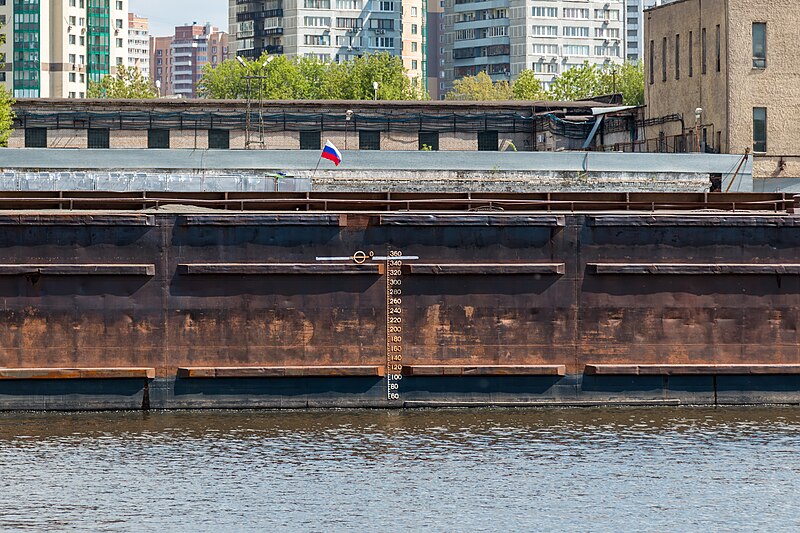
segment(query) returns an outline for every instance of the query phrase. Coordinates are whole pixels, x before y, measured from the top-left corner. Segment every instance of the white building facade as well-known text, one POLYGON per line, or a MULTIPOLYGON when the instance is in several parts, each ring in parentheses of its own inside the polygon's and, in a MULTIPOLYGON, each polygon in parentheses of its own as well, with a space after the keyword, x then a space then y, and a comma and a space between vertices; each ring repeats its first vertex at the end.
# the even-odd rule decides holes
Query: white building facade
POLYGON ((0 53, 5 55, 6 65, 0 76, 0 82, 18 98, 85 98, 90 81, 99 82, 104 76, 115 72, 117 66, 126 64, 128 52, 128 0, 7 0, 0 3, 0 21, 6 20, 0 32, 6 34, 6 44, 0 47, 0 53))
POLYGON ((496 82, 505 79, 511 81, 525 69, 533 70, 545 87, 557 76, 569 69, 587 63, 599 65, 621 63, 625 58, 625 39, 624 24, 625 0, 523 0, 446 0, 445 15, 446 38, 445 67, 445 84, 451 87, 454 80, 483 71, 488 73, 496 82))
POLYGON ((128 13, 128 58, 127 63, 129 67, 138 69, 144 77, 149 77, 150 73, 150 47, 149 22, 147 18, 139 17, 132 13, 128 13))
POLYGON ((252 59, 259 57, 264 53, 311 57, 342 62, 365 54, 385 52, 402 58, 410 78, 425 81, 425 35, 426 15, 425 0, 280 0, 258 1, 229 0, 229 20, 231 39, 231 50, 237 55, 252 59))

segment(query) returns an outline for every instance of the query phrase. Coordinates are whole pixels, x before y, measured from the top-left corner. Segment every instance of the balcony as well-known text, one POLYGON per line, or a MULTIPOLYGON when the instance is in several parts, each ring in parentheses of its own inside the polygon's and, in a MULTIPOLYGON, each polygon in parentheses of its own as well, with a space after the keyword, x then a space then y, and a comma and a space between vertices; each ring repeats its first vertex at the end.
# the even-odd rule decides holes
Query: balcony
POLYGON ((271 10, 253 12, 237 13, 237 22, 244 22, 252 20, 259 20, 267 18, 279 17, 283 17, 283 9, 275 9, 271 10))

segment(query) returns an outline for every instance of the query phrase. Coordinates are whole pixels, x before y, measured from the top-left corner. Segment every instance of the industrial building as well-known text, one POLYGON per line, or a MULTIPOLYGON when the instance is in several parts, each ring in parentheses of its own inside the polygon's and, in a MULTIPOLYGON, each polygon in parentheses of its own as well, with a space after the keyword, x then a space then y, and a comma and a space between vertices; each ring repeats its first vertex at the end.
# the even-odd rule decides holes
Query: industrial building
POLYGON ((780 188, 781 179, 789 183, 800 175, 800 154, 797 147, 797 137, 792 126, 800 120, 800 95, 796 81, 800 71, 795 52, 785 44, 795 41, 798 14, 783 1, 771 0, 755 3, 744 0, 678 0, 646 11, 645 27, 649 47, 645 59, 645 112, 648 118, 672 114, 683 115, 686 127, 681 131, 676 123, 662 124, 648 128, 648 136, 661 136, 669 147, 672 139, 691 139, 692 150, 728 153, 752 152, 754 156, 754 177, 777 180, 773 188, 780 188))

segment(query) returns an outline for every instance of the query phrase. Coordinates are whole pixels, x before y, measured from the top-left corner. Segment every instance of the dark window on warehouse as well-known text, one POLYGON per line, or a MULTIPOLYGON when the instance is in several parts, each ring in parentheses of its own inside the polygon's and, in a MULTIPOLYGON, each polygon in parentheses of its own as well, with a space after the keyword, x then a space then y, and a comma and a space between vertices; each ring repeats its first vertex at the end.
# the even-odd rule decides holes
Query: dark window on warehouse
POLYGON ((702 28, 701 37, 701 71, 704 76, 707 72, 707 39, 706 28, 702 28))
POLYGON ((359 131, 359 150, 380 150, 380 131, 359 131))
POLYGON ((230 149, 230 134, 229 130, 217 129, 210 129, 208 132, 208 149, 230 149))
POLYGON ((321 132, 317 131, 300 131, 300 150, 321 150, 321 132))
POLYGON ((499 147, 498 135, 498 131, 486 131, 478 133, 478 151, 497 151, 499 147))
POLYGON ((693 77, 693 33, 691 30, 688 35, 688 77, 693 77))
POLYGON ((153 149, 168 149, 170 144, 170 131, 165 129, 148 129, 148 148, 153 149))
POLYGON ((753 68, 762 69, 766 68, 766 23, 752 23, 753 57, 753 68))
POLYGON ((47 148, 47 128, 39 127, 33 128, 25 128, 25 148, 47 148))
POLYGON ((650 41, 649 58, 649 83, 654 85, 654 57, 655 45, 653 40, 650 41))
POLYGON ((662 65, 662 81, 665 82, 667 81, 667 39, 665 36, 662 41, 662 49, 661 53, 662 65))
POLYGON ((680 79, 680 35, 676 33, 675 40, 675 79, 678 80, 680 79))
POLYGON ((439 132, 432 132, 420 131, 418 139, 419 147, 418 145, 419 150, 434 151, 439 151, 439 132))
POLYGON ((103 128, 89 128, 87 135, 87 147, 90 149, 108 149, 110 146, 110 139, 109 141, 110 134, 109 129, 103 128))
POLYGON ((721 34, 720 25, 716 25, 715 43, 716 53, 716 71, 719 72, 721 71, 721 34))
POLYGON ((765 153, 767 150, 767 112, 766 108, 761 107, 753 108, 753 148, 754 152, 765 153))

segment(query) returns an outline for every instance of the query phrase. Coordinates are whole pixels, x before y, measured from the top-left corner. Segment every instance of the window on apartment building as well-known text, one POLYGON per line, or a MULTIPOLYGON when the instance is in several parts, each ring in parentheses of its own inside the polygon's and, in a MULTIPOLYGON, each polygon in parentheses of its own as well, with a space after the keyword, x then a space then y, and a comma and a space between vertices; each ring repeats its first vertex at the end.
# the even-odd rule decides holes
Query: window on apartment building
POLYGON ((89 128, 87 134, 87 147, 90 149, 108 149, 110 146, 110 131, 106 128, 89 128))
POLYGON ((168 149, 170 146, 170 131, 167 129, 148 129, 148 149, 168 149))
POLYGON ((116 38, 116 47, 121 48, 123 45, 123 39, 121 38, 116 38))
POLYGON ((68 76, 69 82, 76 82, 76 73, 74 72, 70 72, 68 76))
POLYGON ((418 149, 420 150, 439 151, 439 132, 434 132, 420 131, 418 135, 418 149))
POLYGON ((702 28, 701 35, 701 72, 704 76, 707 72, 707 39, 706 28, 702 28))
POLYGON ((359 133, 359 150, 380 150, 380 131, 361 130, 359 133))
POLYGON ((753 152, 764 153, 767 151, 767 112, 766 108, 760 107, 755 107, 753 110, 753 152))
POLYGON ((665 82, 667 81, 667 39, 665 36, 662 41, 661 59, 662 61, 662 81, 665 82))
POLYGON ((688 77, 693 77, 693 33, 691 30, 688 35, 688 77))
POLYGON ((116 3, 116 9, 119 10, 123 10, 123 1, 121 0, 117 0, 116 3))
POLYGON ((721 36, 720 25, 716 25, 715 41, 716 61, 716 71, 719 72, 721 71, 721 36))
POLYGON ((676 33, 675 40, 675 79, 678 80, 680 79, 680 35, 676 33))
POLYGON ((321 144, 321 131, 301 131, 299 140, 300 142, 300 150, 320 150, 321 144))
POLYGON ((208 129, 208 149, 224 149, 226 150, 230 148, 230 134, 229 130, 217 129, 208 129))
POLYGON ((71 34, 68 36, 68 40, 69 44, 73 45, 76 44, 76 36, 71 34))
POLYGON ((412 52, 417 52, 418 50, 418 43, 416 42, 412 42, 411 44, 411 48, 412 52))
POLYGON ((412 24, 411 27, 411 33, 415 35, 418 33, 418 25, 416 24, 412 24))
POLYGON ((498 131, 484 131, 478 133, 478 151, 498 151, 499 147, 499 138, 498 131))
POLYGON ((25 148, 47 148, 47 127, 30 127, 25 129, 25 148))
POLYGON ((651 85, 654 84, 654 63, 655 47, 654 40, 651 39, 649 49, 649 82, 651 85))
POLYGON ((753 23, 752 26, 753 68, 762 69, 766 68, 766 23, 753 23))

